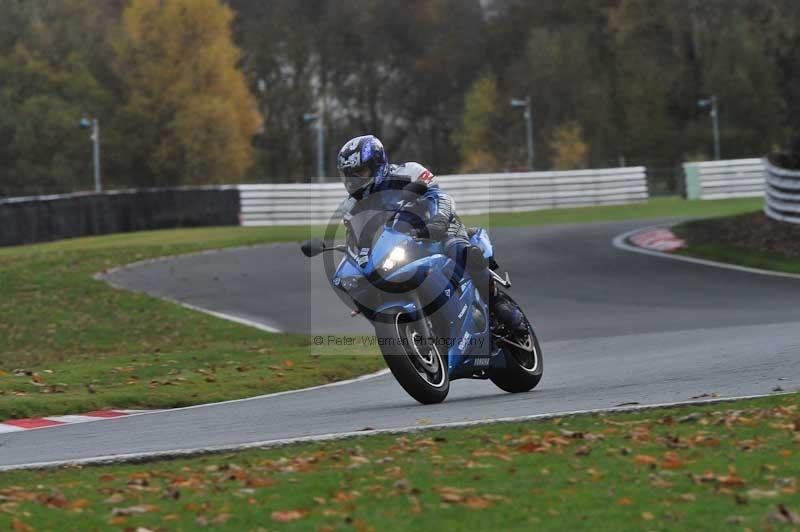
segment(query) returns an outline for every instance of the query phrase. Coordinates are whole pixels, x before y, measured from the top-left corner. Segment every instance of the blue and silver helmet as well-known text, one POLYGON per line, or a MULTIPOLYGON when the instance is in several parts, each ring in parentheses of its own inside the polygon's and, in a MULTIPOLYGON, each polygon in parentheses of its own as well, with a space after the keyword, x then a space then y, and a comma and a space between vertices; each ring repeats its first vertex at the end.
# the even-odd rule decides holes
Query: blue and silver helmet
POLYGON ((364 135, 349 140, 340 150, 337 159, 337 167, 348 194, 352 195, 356 194, 372 184, 379 184, 388 173, 389 167, 388 159, 383 145, 379 139, 372 135, 364 135))

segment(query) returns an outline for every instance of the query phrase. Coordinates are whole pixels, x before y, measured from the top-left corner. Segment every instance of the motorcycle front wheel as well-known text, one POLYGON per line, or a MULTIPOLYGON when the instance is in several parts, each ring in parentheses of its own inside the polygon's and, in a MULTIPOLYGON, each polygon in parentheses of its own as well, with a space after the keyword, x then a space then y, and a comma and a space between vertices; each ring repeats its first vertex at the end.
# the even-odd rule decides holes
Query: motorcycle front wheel
POLYGON ((441 403, 448 395, 450 383, 448 374, 447 355, 434 339, 425 337, 423 324, 419 321, 411 321, 406 313, 398 312, 391 321, 374 323, 378 340, 384 360, 397 381, 408 394, 422 404, 432 404, 441 403))

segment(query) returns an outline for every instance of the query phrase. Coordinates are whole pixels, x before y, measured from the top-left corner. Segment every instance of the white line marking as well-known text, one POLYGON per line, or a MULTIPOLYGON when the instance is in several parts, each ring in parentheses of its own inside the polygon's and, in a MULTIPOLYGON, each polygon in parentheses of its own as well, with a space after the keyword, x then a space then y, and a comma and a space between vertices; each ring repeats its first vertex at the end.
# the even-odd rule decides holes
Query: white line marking
POLYGON ((70 424, 71 423, 79 423, 90 422, 95 421, 99 419, 105 419, 101 417, 88 416, 82 415, 64 415, 62 416, 52 416, 44 417, 43 419, 57 422, 70 424))
MULTIPOLYGON (((210 310, 174 299, 163 295, 155 295, 145 292, 140 292, 154 298, 176 304, 190 310, 199 312, 219 318, 255 328, 270 333, 282 333, 280 329, 244 318, 221 312, 210 310)), ((104 277, 104 274, 95 274, 94 278, 107 284, 115 289, 124 290, 128 292, 138 292, 113 282, 109 279, 104 277)))
MULTIPOLYGON (((258 400, 292 394, 345 385, 375 378, 386 375, 390 373, 390 369, 383 369, 376 372, 359 376, 354 378, 299 389, 289 390, 245 398, 235 399, 213 403, 201 404, 175 408, 158 410, 114 410, 116 411, 129 413, 125 416, 107 417, 92 417, 91 421, 109 421, 156 414, 163 414, 199 408, 213 407, 219 405, 231 404, 258 400)), ((24 430, 24 431, 56 429, 70 426, 69 422, 61 425, 48 426, 26 429, 10 426, 5 432, 17 432, 17 430, 24 430)), ((5 425, 0 422, 0 433, 4 432, 5 425)), ((56 418, 45 418, 56 420, 56 418)))
MULTIPOLYGON (((137 292, 110 280, 109 276, 120 271, 131 269, 141 266, 175 259, 179 258, 243 250, 277 243, 264 243, 226 248, 205 250, 176 255, 152 258, 131 263, 98 272, 93 275, 94 280, 102 281, 115 288, 131 292, 137 292)), ((156 298, 180 305, 185 308, 244 325, 250 326, 269 333, 279 333, 283 331, 275 327, 222 312, 213 311, 177 300, 169 297, 141 292, 156 298)))
POLYGON ((207 309, 162 296, 157 296, 158 298, 175 303, 185 308, 207 314, 219 318, 245 325, 270 333, 278 333, 282 332, 280 329, 244 318, 216 311, 212 311, 207 309))
POLYGON ((37 462, 6 466, 0 466, 0 472, 24 469, 46 469, 64 466, 109 464, 195 456, 205 454, 284 446, 289 444, 328 441, 376 435, 410 433, 448 428, 456 428, 503 423, 513 423, 601 413, 642 411, 661 408, 720 403, 774 396, 790 395, 795 392, 773 393, 664 403, 649 405, 641 405, 570 411, 553 413, 479 420, 441 423, 422 426, 410 426, 394 428, 344 432, 292 438, 269 440, 240 444, 149 452, 102 456, 80 459, 44 462, 37 462))
POLYGON ((627 242, 630 238, 639 233, 650 231, 663 228, 663 226, 652 226, 644 228, 632 230, 617 236, 612 240, 613 247, 623 250, 636 253, 686 262, 701 265, 726 269, 747 273, 769 276, 787 278, 800 280, 800 274, 792 274, 736 265, 681 255, 670 254, 638 247, 627 242))
POLYGON ((0 434, 5 433, 17 432, 27 430, 23 428, 11 425, 3 424, 5 423, 0 423, 0 434))

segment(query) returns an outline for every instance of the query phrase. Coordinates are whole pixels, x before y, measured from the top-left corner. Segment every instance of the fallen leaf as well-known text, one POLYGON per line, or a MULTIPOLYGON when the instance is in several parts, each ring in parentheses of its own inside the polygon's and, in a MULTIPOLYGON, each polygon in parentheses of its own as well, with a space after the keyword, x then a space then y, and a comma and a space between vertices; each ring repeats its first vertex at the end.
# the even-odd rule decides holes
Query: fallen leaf
POLYGON ((634 503, 633 502, 630 498, 626 497, 622 497, 616 501, 616 504, 622 506, 628 505, 632 505, 634 503))
POLYGON ((729 475, 721 476, 717 476, 717 481, 724 486, 732 487, 745 486, 745 481, 734 474, 729 475))
POLYGON ((636 454, 633 459, 635 464, 645 466, 655 464, 657 461, 655 457, 648 455, 640 454, 636 454))
POLYGON ((758 500, 777 497, 780 494, 774 490, 763 490, 758 488, 754 488, 749 490, 746 492, 747 496, 753 499, 758 500))
POLYGON ((87 506, 89 505, 89 501, 86 499, 78 499, 71 502, 66 505, 66 507, 72 510, 80 512, 87 506))
POLYGON ((791 510, 783 504, 779 504, 776 511, 768 515, 768 519, 784 523, 793 524, 800 524, 800 516, 791 510))
POLYGON ((590 454, 591 453, 591 449, 589 446, 585 445, 577 448, 574 454, 577 456, 586 456, 590 454))
POLYGON ((150 513, 156 512, 160 509, 154 505, 146 505, 141 505, 133 506, 125 508, 114 508, 112 511, 112 515, 117 516, 127 516, 139 514, 150 513))
POLYGON ((636 442, 646 442, 650 440, 649 428, 645 426, 634 427, 630 433, 631 439, 636 442))
POLYGON ((646 521, 650 521, 654 519, 654 514, 653 514, 650 512, 643 512, 641 515, 642 519, 643 519, 646 521))
POLYGON ((331 499, 336 501, 343 502, 354 500, 358 497, 358 492, 343 492, 341 491, 336 493, 336 495, 331 499))
POLYGON ((14 517, 12 524, 12 529, 16 532, 30 532, 34 530, 33 528, 19 520, 17 517, 14 517))
POLYGON ((211 520, 211 523, 216 525, 225 524, 232 516, 231 514, 227 513, 221 513, 211 520))
POLYGON ((676 469, 682 467, 685 463, 676 452, 666 452, 660 466, 661 469, 676 469))
POLYGON ((442 492, 439 494, 442 501, 447 502, 455 503, 460 502, 464 500, 463 496, 457 493, 451 492, 442 492))
POLYGON ((464 505, 472 509, 484 509, 489 507, 492 503, 488 500, 482 497, 472 496, 474 497, 469 497, 464 501, 464 505))
POLYGON ((393 488, 400 490, 408 490, 412 487, 411 486, 410 482, 406 479, 400 479, 393 483, 393 488))
POLYGON ((258 488, 262 487, 266 487, 274 485, 277 482, 273 479, 269 478, 254 478, 246 480, 246 484, 248 486, 258 488))
POLYGON ((305 512, 300 510, 289 510, 287 511, 273 511, 271 514, 271 518, 276 521, 281 522, 289 522, 301 519, 304 516, 305 512))

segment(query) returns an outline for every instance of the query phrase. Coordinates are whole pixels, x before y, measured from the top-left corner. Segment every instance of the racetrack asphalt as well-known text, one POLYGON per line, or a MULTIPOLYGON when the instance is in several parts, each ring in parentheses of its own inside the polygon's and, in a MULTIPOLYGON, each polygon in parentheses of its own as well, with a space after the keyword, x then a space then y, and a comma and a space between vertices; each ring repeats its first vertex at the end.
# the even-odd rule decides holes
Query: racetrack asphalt
MULTIPOLYGON (((541 384, 531 393, 513 395, 502 392, 487 381, 455 380, 448 399, 441 405, 420 406, 388 375, 332 387, 96 422, 0 435, 0 467, 138 453, 152 453, 253 443, 371 429, 382 429, 614 407, 626 403, 646 405, 685 401, 705 394, 729 397, 770 393, 776 389, 793 390, 800 387, 800 280, 765 276, 637 254, 614 248, 611 242, 618 234, 659 223, 651 220, 490 230, 499 263, 512 274, 512 293, 532 319, 544 349, 545 371, 541 384)), ((297 244, 275 244, 178 257, 114 271, 105 277, 114 284, 250 320, 283 330, 319 333, 360 333, 372 330, 363 318, 352 318, 327 285, 319 257, 311 260, 301 255, 297 244)))

